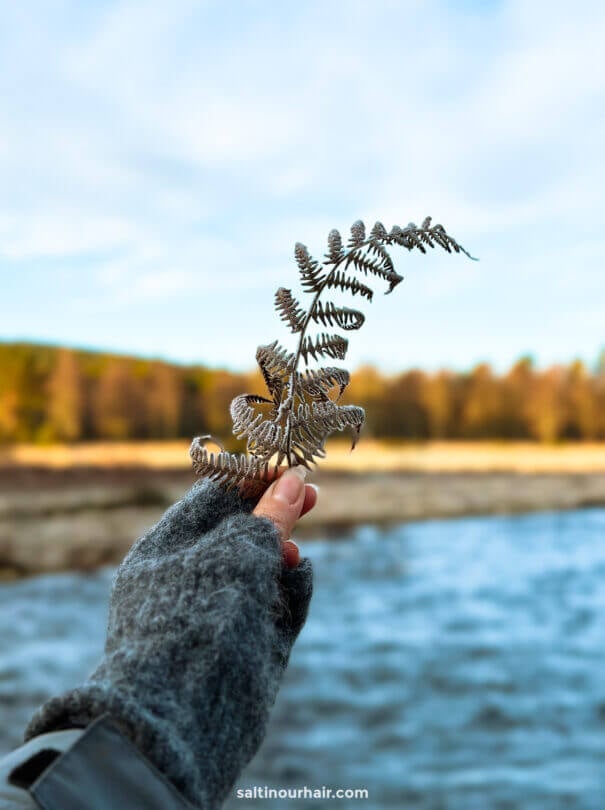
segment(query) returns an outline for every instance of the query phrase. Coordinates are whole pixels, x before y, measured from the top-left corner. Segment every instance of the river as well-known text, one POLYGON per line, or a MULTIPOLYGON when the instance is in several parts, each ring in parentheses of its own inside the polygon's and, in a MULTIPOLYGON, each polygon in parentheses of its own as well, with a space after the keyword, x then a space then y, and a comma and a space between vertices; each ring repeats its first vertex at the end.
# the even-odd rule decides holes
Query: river
MULTIPOLYGON (((314 561, 316 586, 309 619, 295 647, 264 745, 240 779, 240 786, 368 789, 368 799, 255 801, 249 806, 282 808, 357 807, 372 810, 411 808, 418 810, 544 810, 570 808, 602 810, 605 805, 605 509, 407 523, 383 530, 364 525, 347 537, 306 542, 302 548, 314 561)), ((0 751, 15 745, 33 708, 47 697, 75 684, 93 667, 101 651, 111 570, 105 569, 93 574, 67 574, 32 578, 0 586, 0 751)), ((231 810, 249 805, 233 797, 226 806, 231 810)))

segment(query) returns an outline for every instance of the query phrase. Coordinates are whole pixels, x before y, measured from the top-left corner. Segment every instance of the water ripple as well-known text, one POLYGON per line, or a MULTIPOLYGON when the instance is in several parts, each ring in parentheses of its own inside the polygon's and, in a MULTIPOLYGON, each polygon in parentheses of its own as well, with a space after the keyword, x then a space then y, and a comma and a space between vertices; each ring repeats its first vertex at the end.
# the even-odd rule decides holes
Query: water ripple
MULTIPOLYGON (((334 806, 374 809, 457 810, 573 808, 603 810, 605 797, 605 509, 570 512, 424 522, 382 530, 363 526, 346 542, 321 541, 306 544, 316 570, 316 588, 308 622, 294 650, 263 747, 241 778, 241 785, 368 787, 371 799, 363 802, 334 802, 334 806)), ((0 587, 2 630, 0 637, 0 743, 4 750, 18 743, 21 731, 36 704, 79 681, 95 664, 102 648, 110 570, 94 574, 42 577, 0 587)), ((299 801, 281 806, 318 808, 319 803, 299 801)), ((227 806, 231 810, 242 805, 233 799, 227 806)))

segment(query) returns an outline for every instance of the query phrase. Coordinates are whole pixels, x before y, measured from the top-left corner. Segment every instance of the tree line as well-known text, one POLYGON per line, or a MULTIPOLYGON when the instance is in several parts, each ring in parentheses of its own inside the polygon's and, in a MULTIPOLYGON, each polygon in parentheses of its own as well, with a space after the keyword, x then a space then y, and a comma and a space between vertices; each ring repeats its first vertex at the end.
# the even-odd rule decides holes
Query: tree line
MULTIPOLYGON (((74 442, 88 440, 133 440, 178 438, 210 433, 225 440, 231 437, 230 400, 244 391, 265 393, 260 373, 241 374, 197 365, 183 366, 155 360, 24 343, 4 343, 0 345, 0 442, 74 442)), ((416 368, 388 376, 369 366, 355 371, 343 400, 365 406, 367 414, 365 436, 411 440, 464 439, 533 440, 543 442, 571 440, 605 440, 605 352, 593 370, 580 361, 538 370, 528 356, 517 361, 506 373, 498 375, 485 363, 467 372, 441 371, 430 374, 416 368)))

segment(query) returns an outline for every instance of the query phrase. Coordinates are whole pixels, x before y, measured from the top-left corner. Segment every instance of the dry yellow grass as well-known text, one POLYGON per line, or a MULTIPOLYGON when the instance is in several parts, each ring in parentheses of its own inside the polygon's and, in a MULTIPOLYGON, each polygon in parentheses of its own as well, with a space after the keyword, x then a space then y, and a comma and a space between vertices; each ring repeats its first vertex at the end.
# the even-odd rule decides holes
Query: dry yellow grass
POLYGON ((191 466, 188 453, 189 443, 185 441, 143 442, 94 442, 71 445, 56 445, 46 446, 23 444, 0 449, 0 466, 44 467, 54 469, 69 467, 98 467, 102 468, 123 467, 145 467, 153 469, 185 469, 191 466))
POLYGON ((363 442, 352 454, 341 441, 330 448, 325 464, 327 469, 360 472, 418 471, 425 472, 489 472, 506 471, 522 473, 537 472, 605 472, 605 443, 559 445, 553 446, 522 442, 501 443, 463 442, 433 442, 415 445, 405 444, 388 445, 377 442, 363 442))
MULTIPOLYGON (((318 506, 300 521, 296 536, 329 531, 341 534, 344 528, 362 523, 388 523, 429 518, 576 508, 605 505, 605 445, 576 445, 548 447, 525 444, 435 443, 423 445, 387 445, 364 440, 352 454, 344 442, 331 442, 327 458, 312 479, 322 486, 318 506)), ((187 441, 159 443, 90 444, 71 447, 20 446, 0 452, 0 577, 77 568, 88 569, 104 563, 119 561, 135 538, 156 522, 166 507, 182 496, 194 479, 189 462, 187 441)))
MULTIPOLYGON (((321 470, 356 473, 418 471, 425 472, 485 472, 508 471, 522 473, 581 473, 605 471, 605 444, 572 444, 556 446, 539 445, 530 443, 432 442, 424 444, 389 444, 364 439, 352 453, 347 442, 333 441, 328 444, 328 458, 321 463, 321 470)), ((50 446, 20 445, 0 450, 0 466, 63 468, 68 467, 144 467, 152 469, 189 469, 188 441, 168 441, 164 442, 85 443, 71 446, 50 446)))

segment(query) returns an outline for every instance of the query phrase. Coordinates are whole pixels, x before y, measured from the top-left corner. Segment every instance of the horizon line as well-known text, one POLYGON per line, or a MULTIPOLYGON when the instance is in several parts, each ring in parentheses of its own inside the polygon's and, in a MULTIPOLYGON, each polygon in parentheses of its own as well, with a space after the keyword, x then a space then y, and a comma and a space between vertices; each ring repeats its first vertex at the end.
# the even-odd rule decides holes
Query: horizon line
MULTIPOLYGON (((234 374, 248 374, 255 370, 256 364, 246 368, 236 368, 225 365, 213 365, 205 361, 186 361, 155 354, 136 353, 125 350, 115 350, 88 344, 72 344, 26 338, 12 338, 0 337, 0 346, 24 346, 59 350, 64 349, 71 351, 99 355, 109 356, 122 359, 135 359, 162 363, 183 368, 202 367, 212 371, 222 371, 234 374)), ((543 371, 554 368, 566 367, 578 362, 582 363, 589 370, 596 371, 605 359, 605 342, 597 350, 591 361, 578 354, 570 356, 567 360, 560 360, 544 365, 537 363, 533 352, 529 351, 522 353, 506 367, 507 372, 522 361, 529 361, 533 369, 543 371)), ((418 370, 433 373, 447 371, 459 374, 468 373, 481 366, 486 365, 491 369, 495 368, 488 358, 474 360, 465 368, 443 365, 428 368, 415 364, 402 367, 400 371, 418 370)), ((355 367, 355 371, 365 368, 372 368, 386 376, 390 376, 400 373, 399 371, 389 371, 382 366, 371 362, 362 363, 355 367)))

